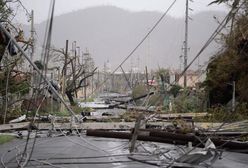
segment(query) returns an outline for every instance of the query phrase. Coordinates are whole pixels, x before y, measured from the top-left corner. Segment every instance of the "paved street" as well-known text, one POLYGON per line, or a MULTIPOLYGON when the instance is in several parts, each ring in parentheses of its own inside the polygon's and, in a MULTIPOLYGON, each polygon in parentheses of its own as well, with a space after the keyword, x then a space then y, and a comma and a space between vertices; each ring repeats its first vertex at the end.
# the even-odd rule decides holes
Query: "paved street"
MULTIPOLYGON (((127 145, 128 141, 124 140, 114 139, 99 138, 89 137, 81 136, 83 137, 73 136, 45 138, 38 138, 35 144, 35 146, 31 160, 26 167, 44 167, 73 168, 88 168, 92 167, 97 168, 97 167, 106 168, 123 168, 125 167, 140 168, 144 167, 149 168, 154 166, 132 161, 127 158, 127 145), (115 155, 110 157, 109 155, 115 155)), ((17 161, 20 160, 20 157, 15 158, 19 150, 24 150, 25 140, 18 140, 18 139, 8 143, 0 146, 0 152, 2 164, 1 165, 2 168, 4 163, 7 168, 17 168, 17 161)), ((243 154, 224 152, 221 160, 218 160, 214 165, 215 168, 234 168, 243 168, 248 167, 247 155, 243 154)), ((33 140, 31 140, 28 147, 28 153, 30 153, 33 140)), ((170 146, 172 145, 161 144, 157 144, 163 146, 170 146)))

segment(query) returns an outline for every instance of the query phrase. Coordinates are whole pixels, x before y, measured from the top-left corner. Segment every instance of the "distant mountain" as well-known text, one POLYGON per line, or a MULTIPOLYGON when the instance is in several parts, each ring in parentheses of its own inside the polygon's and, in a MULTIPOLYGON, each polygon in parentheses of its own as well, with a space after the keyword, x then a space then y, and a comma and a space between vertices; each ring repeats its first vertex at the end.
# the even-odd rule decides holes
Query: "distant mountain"
MULTIPOLYGON (((109 61, 113 70, 122 61, 140 41, 154 24, 161 17, 162 13, 156 12, 131 12, 116 7, 108 6, 100 6, 77 11, 62 15, 54 18, 54 23, 52 41, 53 45, 59 48, 64 47, 67 38, 70 42, 77 41, 77 45, 83 49, 88 48, 97 65, 102 68, 105 62, 109 61)), ((184 18, 174 18, 167 15, 164 19, 149 37, 127 62, 124 66, 126 68, 130 68, 132 62, 133 66, 138 66, 143 69, 146 64, 150 68, 166 67, 179 68, 179 57, 182 53, 182 48, 184 37, 184 18)), ((192 16, 193 20, 189 22, 189 62, 194 57, 218 25, 213 16, 221 20, 226 13, 216 11, 209 11, 196 14, 192 16)), ((38 40, 37 43, 40 47, 43 40, 46 22, 42 22, 41 24, 35 25, 38 40)), ((201 63, 206 60, 215 53, 218 46, 215 42, 203 54, 200 59, 201 63)))

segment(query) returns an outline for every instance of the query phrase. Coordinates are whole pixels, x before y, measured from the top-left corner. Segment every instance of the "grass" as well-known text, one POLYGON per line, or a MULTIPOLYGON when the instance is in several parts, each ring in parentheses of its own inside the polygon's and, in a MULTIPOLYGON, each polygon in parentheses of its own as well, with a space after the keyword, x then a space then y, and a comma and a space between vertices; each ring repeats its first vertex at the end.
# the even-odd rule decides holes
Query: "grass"
POLYGON ((0 135, 0 144, 3 144, 8 142, 14 139, 14 136, 8 135, 0 135))

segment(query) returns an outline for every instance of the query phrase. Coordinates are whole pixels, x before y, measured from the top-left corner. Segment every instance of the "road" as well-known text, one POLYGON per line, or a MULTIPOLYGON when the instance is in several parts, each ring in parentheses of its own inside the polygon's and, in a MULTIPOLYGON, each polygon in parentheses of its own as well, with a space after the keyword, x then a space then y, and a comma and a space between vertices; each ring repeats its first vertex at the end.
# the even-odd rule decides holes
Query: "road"
MULTIPOLYGON (((134 168, 141 168, 145 167, 148 168, 157 167, 154 166, 132 161, 128 159, 126 154, 128 153, 127 148, 128 141, 124 140, 89 137, 85 137, 84 135, 80 137, 78 136, 67 136, 47 138, 37 138, 33 152, 32 156, 26 167, 39 167, 46 168, 50 167, 67 168, 123 168, 127 167, 134 168)), ((9 168, 14 168, 18 167, 17 162, 20 158, 16 159, 16 155, 18 152, 18 150, 23 150, 26 140, 24 139, 21 140, 17 139, 11 142, 0 146, 0 151, 1 161, 9 168)), ((236 153, 224 152, 221 160, 219 160, 214 164, 214 168, 248 168, 248 162, 247 155, 243 154, 236 153)), ((33 142, 33 138, 28 145, 28 153, 30 153, 33 142)), ((170 147, 171 145, 155 143, 163 147, 170 147)), ((2 163, 0 167, 4 167, 2 163)))

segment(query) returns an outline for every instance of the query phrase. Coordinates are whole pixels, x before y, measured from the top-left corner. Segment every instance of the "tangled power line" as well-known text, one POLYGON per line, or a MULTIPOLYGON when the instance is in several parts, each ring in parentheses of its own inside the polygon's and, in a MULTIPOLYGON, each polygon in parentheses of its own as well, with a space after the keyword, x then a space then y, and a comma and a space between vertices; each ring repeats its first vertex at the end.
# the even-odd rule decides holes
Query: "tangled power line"
MULTIPOLYGON (((35 138, 31 147, 29 147, 28 146, 30 138, 30 133, 29 131, 28 137, 25 143, 24 142, 25 146, 23 154, 22 152, 21 154, 19 150, 19 155, 21 155, 21 160, 17 161, 18 165, 18 167, 25 167, 28 163, 30 161, 34 161, 42 163, 44 165, 49 165, 53 167, 62 167, 60 166, 56 166, 62 163, 60 162, 56 163, 50 163, 46 160, 32 159, 32 155, 36 142, 37 133, 37 129, 35 136, 35 138), (31 148, 31 152, 27 154, 27 149, 31 148), (21 163, 24 158, 24 163, 22 166, 21 163)), ((56 94, 61 101, 67 108, 71 115, 75 117, 76 118, 75 114, 70 108, 64 101, 63 99, 54 88, 51 84, 42 73, 36 66, 29 58, 15 40, 2 25, 1 23, 0 26, 1 30, 3 30, 10 39, 22 53, 24 56, 34 68, 41 76, 46 83, 47 83, 48 87, 50 87, 54 94, 56 94)), ((243 4, 241 4, 234 12, 233 8, 223 20, 204 45, 194 58, 190 63, 183 71, 180 75, 181 78, 183 75, 187 70, 209 45, 221 31, 231 19, 231 14, 239 9, 243 4)), ((112 74, 116 72, 133 54, 154 30, 159 24, 167 14, 173 6, 175 4, 176 0, 173 1, 173 2, 166 11, 156 23, 152 28, 140 42, 121 63, 112 73, 112 74)), ((111 155, 108 151, 102 149, 90 142, 88 140, 81 136, 77 128, 75 128, 81 140, 82 140, 87 144, 93 147, 97 150, 100 150, 109 155, 100 156, 88 157, 81 157, 81 159, 94 158, 112 157, 117 155, 111 155)), ((129 162, 133 162, 135 161, 119 160, 113 160, 115 161, 103 162, 79 162, 76 164, 101 164, 118 163, 129 162)), ((78 143, 69 138, 66 134, 62 134, 65 136, 69 139, 68 140, 77 145, 78 145, 82 146, 78 143)), ((2 165, 6 168, 7 167, 4 162, 4 158, 5 154, 1 157, 1 161, 2 165)), ((35 122, 35 118, 37 115, 39 109, 38 108, 33 118, 33 122, 35 122)), ((8 151, 11 151, 19 149, 18 145, 16 147, 8 151)), ((65 162, 62 164, 74 164, 70 162, 69 162, 65 162)), ((123 147, 126 145, 122 143, 119 147, 123 147)), ((113 150, 119 148, 114 146, 113 150)), ((107 80, 100 84, 103 85, 107 80)), ((61 133, 63 133, 64 132, 60 129, 59 129, 61 133)), ((60 159, 58 158, 49 158, 52 159, 60 159)), ((127 156, 125 155, 119 155, 117 156, 127 156)), ((94 149, 89 148, 89 149, 94 150, 94 149)), ((95 91, 98 89, 97 87, 95 91)), ((221 128, 220 126, 218 130, 221 128)), ((51 29, 48 30, 51 31, 51 29)), ((48 35, 51 36, 51 34, 48 35)))

